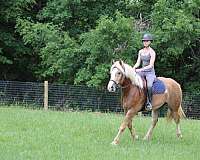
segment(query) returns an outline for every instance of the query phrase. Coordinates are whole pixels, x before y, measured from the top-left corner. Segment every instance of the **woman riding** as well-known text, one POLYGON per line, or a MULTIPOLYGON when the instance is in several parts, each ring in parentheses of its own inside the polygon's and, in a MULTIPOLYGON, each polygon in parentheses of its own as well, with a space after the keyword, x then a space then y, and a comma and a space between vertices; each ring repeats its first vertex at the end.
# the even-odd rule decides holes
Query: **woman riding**
POLYGON ((154 64, 156 56, 156 54, 154 50, 150 47, 150 45, 153 40, 153 38, 151 34, 146 33, 145 35, 144 33, 142 40, 144 48, 140 50, 138 54, 138 58, 136 63, 133 68, 134 69, 142 76, 146 78, 147 82, 147 97, 146 110, 152 110, 152 86, 154 81, 156 77, 154 68, 154 64), (139 67, 142 62, 142 67, 138 69, 137 68, 139 67))

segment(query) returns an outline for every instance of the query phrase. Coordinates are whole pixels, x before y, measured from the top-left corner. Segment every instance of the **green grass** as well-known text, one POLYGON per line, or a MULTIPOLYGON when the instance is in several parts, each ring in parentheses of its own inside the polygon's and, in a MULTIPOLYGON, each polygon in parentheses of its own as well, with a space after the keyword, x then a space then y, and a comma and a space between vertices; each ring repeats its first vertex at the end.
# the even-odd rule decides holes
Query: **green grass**
POLYGON ((167 123, 165 119, 160 119, 154 131, 153 137, 150 142, 144 141, 142 139, 150 124, 151 120, 150 118, 138 117, 134 119, 134 123, 136 130, 139 135, 139 140, 132 142, 128 130, 125 131, 121 138, 119 146, 112 146, 110 143, 116 134, 123 116, 118 114, 110 114, 82 112, 63 112, 35 110, 12 107, 7 108, 6 106, 0 108, 0 159, 5 160, 62 160, 130 160, 136 159, 143 160, 195 160, 200 159, 200 135, 200 123, 196 120, 183 120, 181 124, 183 139, 179 140, 176 137, 175 123, 167 123))

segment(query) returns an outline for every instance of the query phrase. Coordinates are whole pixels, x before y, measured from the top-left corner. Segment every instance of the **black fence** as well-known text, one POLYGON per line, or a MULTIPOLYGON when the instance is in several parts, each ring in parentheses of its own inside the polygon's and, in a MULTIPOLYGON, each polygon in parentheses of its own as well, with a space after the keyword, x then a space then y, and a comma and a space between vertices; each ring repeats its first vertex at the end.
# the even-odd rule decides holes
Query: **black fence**
MULTIPOLYGON (((104 112, 122 112, 120 90, 116 93, 110 93, 105 89, 100 89, 92 88, 84 86, 79 86, 59 84, 49 84, 48 89, 48 102, 49 108, 65 111, 66 110, 86 110, 104 112)), ((27 82, 9 81, 0 81, 0 103, 5 104, 17 104, 39 108, 42 108, 44 104, 44 83, 27 82)), ((195 94, 183 93, 183 108, 185 113, 187 117, 191 118, 200 119, 200 94, 195 94)), ((160 115, 162 116, 166 113, 166 109, 164 106, 160 111, 160 115)), ((144 113, 145 114, 149 114, 148 112, 144 113)))
POLYGON ((0 101, 1 103, 12 104, 19 104, 17 103, 24 104, 31 104, 33 105, 42 107, 43 105, 43 96, 44 90, 43 83, 24 82, 14 81, 0 81, 0 101))
POLYGON ((120 93, 115 93, 109 94, 106 90, 87 87, 85 86, 62 85, 58 84, 52 84, 50 85, 49 86, 49 106, 55 107, 60 109, 63 110, 68 109, 83 110, 100 111, 104 112, 108 111, 117 112, 122 111, 122 109, 120 103, 120 93))
MULTIPOLYGON (((116 93, 110 93, 106 91, 108 90, 103 89, 99 89, 83 86, 78 86, 59 84, 48 84, 48 102, 49 108, 53 108, 59 110, 70 110, 68 109, 77 110, 83 110, 100 111, 105 112, 109 111, 114 112, 121 112, 123 111, 120 104, 120 92, 116 93)), ((0 103, 5 104, 20 104, 27 105, 40 108, 44 106, 44 83, 27 82, 9 81, 0 81, 0 103)))

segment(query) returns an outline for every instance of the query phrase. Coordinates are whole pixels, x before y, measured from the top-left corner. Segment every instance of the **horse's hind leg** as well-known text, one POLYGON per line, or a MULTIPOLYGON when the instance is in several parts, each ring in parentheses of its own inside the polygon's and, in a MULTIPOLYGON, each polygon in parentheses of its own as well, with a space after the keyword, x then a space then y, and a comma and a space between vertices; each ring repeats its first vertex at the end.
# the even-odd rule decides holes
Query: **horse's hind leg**
POLYGON ((180 128, 180 119, 181 117, 179 112, 177 111, 172 111, 172 113, 171 113, 174 120, 176 124, 176 134, 178 138, 182 138, 182 136, 180 128))
POLYGON ((143 139, 146 140, 150 140, 151 139, 154 127, 155 127, 158 120, 158 110, 152 110, 152 122, 150 127, 146 135, 143 139))
POLYGON ((178 138, 182 138, 182 136, 180 128, 180 116, 178 112, 174 112, 174 120, 176 124, 176 134, 178 138))
POLYGON ((182 138, 182 136, 180 128, 180 121, 181 117, 184 117, 184 112, 182 111, 181 102, 177 101, 175 101, 177 102, 173 104, 175 105, 170 105, 170 104, 168 105, 172 107, 169 109, 168 110, 168 114, 167 116, 169 120, 173 118, 176 124, 176 134, 178 138, 182 138))
POLYGON ((121 136, 124 130, 125 130, 128 125, 129 124, 130 124, 133 117, 136 113, 133 109, 129 109, 131 110, 128 110, 122 123, 116 136, 111 144, 116 145, 119 143, 120 136, 121 136))

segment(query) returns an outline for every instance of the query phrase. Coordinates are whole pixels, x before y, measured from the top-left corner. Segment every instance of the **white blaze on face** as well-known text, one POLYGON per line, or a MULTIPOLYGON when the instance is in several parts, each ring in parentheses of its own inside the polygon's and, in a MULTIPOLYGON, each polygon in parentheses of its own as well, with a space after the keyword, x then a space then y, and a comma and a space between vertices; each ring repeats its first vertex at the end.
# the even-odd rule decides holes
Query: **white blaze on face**
POLYGON ((116 83, 117 83, 116 80, 116 74, 118 71, 118 69, 117 68, 113 68, 111 71, 110 76, 110 80, 107 86, 108 91, 111 92, 115 92, 116 90, 116 86, 117 88, 116 83))

